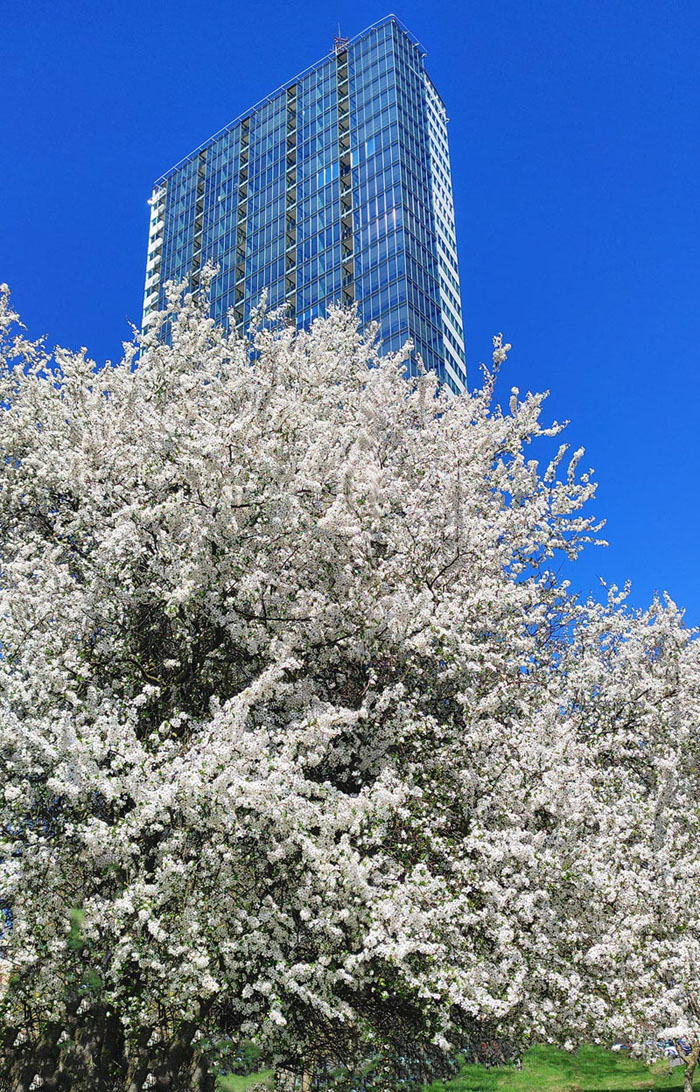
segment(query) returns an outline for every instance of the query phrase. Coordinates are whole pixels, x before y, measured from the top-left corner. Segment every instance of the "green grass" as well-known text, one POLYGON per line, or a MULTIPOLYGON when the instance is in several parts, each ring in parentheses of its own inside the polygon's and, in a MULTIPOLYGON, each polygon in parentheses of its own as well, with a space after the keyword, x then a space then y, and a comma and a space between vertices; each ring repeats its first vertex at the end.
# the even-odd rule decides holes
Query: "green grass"
POLYGON ((272 1090, 273 1084, 272 1078, 273 1074, 271 1070, 259 1072, 244 1076, 231 1074, 219 1077, 217 1084, 217 1092, 244 1092, 256 1084, 265 1081, 269 1082, 269 1086, 272 1090))
MULTIPOLYGON (((670 1072, 667 1062, 661 1061, 650 1068, 640 1061, 593 1046, 584 1047, 575 1055, 548 1046, 536 1046, 525 1055, 522 1069, 508 1066, 488 1069, 479 1065, 465 1065, 458 1077, 446 1082, 433 1082, 424 1092, 637 1092, 683 1092, 683 1068, 678 1066, 670 1072)), ((273 1085, 271 1070, 246 1076, 228 1076, 219 1078, 217 1092, 243 1092, 259 1081, 268 1080, 272 1089, 273 1085)))
POLYGON ((479 1065, 466 1065, 459 1076, 445 1083, 435 1082, 428 1087, 427 1092, 627 1092, 631 1090, 645 1090, 649 1092, 669 1092, 683 1089, 683 1068, 678 1067, 669 1072, 668 1062, 662 1061, 650 1068, 640 1061, 593 1046, 584 1047, 575 1055, 549 1046, 536 1046, 524 1056, 522 1069, 508 1066, 487 1069, 479 1065))

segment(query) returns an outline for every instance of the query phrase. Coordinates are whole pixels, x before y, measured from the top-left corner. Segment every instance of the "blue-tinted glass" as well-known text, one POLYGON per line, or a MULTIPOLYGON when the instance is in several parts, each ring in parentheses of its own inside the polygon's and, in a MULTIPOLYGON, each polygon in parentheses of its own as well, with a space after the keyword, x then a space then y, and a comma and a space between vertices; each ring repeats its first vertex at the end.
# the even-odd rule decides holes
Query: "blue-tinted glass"
POLYGON ((335 302, 357 303, 361 320, 379 322, 384 349, 396 349, 410 336, 425 364, 457 391, 465 385, 464 347, 445 110, 425 71, 422 49, 394 17, 388 17, 258 105, 161 179, 154 190, 148 257, 144 319, 164 302, 164 283, 187 278, 196 292, 202 265, 214 261, 218 270, 212 285, 212 314, 217 321, 243 325, 265 289, 270 307, 285 303, 302 327, 335 302))

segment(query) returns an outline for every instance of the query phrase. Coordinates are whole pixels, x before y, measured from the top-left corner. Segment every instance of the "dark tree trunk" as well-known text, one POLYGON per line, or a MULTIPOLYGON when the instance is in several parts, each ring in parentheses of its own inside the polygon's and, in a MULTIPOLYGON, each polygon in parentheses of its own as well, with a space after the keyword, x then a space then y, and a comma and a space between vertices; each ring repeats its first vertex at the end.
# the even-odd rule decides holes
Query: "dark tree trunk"
POLYGON ((144 1082, 150 1071, 149 1056, 146 1046, 155 1030, 151 1026, 140 1031, 133 1053, 129 1050, 129 1054, 125 1084, 125 1092, 141 1092, 144 1082))
POLYGON ((215 1092, 216 1078, 205 1058, 199 1055, 194 1060, 191 1072, 190 1083, 191 1092, 215 1092))
POLYGON ((676 1042, 675 1045, 680 1059, 685 1061, 684 1080, 684 1092, 693 1092, 693 1079, 694 1075, 700 1055, 700 1042, 695 1042, 691 1044, 690 1055, 685 1055, 681 1048, 680 1042, 676 1042))

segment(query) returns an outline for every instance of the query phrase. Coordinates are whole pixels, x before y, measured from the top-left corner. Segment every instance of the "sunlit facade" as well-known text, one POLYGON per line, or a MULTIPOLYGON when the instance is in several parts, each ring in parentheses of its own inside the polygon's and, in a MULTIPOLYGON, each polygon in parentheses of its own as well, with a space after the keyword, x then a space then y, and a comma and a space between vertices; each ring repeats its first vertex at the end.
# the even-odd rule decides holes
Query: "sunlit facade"
POLYGON ((299 327, 306 326, 333 303, 357 304, 362 322, 378 321, 385 350, 397 349, 410 337, 424 363, 456 392, 466 388, 466 369, 445 108, 424 68, 424 49, 394 16, 389 16, 351 40, 337 39, 331 54, 268 96, 162 176, 153 187, 143 326, 164 303, 164 284, 187 279, 196 291, 204 264, 212 261, 218 269, 211 288, 212 317, 244 327, 265 288, 270 308, 285 305, 299 327))

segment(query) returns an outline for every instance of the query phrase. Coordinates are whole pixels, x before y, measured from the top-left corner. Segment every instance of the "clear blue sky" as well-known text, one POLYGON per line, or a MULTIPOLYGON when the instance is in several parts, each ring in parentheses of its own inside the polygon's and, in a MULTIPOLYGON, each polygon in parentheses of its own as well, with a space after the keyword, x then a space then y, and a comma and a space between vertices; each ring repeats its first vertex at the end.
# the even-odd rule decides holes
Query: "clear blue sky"
MULTIPOLYGON (((607 519, 608 550, 590 550, 569 574, 580 591, 631 578, 634 603, 644 604, 657 588, 687 607, 688 622, 700 625, 698 542, 700 279, 700 141, 700 4, 695 0, 477 0, 467 3, 402 1, 394 10, 426 46, 428 69, 447 103, 470 381, 476 382, 478 361, 489 358, 491 333, 502 330, 514 346, 504 385, 550 392, 550 415, 571 420, 569 440, 584 445, 600 484, 595 510, 607 519)), ((328 51, 337 22, 351 36, 392 9, 373 3, 245 3, 214 0, 25 1, 3 5, 0 27, 0 69, 4 91, 0 183, 0 272, 33 335, 46 334, 50 344, 85 346, 97 361, 118 355, 130 320, 140 321, 150 191, 153 179, 240 112, 328 51)))

